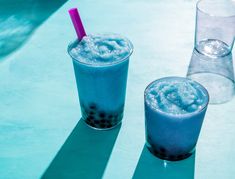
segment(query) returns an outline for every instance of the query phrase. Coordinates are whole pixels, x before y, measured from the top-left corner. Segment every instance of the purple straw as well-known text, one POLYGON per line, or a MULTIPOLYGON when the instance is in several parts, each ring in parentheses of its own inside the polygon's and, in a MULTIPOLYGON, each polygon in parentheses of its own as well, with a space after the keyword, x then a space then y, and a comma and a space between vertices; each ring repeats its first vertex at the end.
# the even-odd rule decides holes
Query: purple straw
POLYGON ((78 12, 77 8, 72 8, 68 11, 69 13, 74 26, 77 36, 79 41, 81 41, 84 36, 86 36, 86 32, 85 31, 80 17, 78 12))

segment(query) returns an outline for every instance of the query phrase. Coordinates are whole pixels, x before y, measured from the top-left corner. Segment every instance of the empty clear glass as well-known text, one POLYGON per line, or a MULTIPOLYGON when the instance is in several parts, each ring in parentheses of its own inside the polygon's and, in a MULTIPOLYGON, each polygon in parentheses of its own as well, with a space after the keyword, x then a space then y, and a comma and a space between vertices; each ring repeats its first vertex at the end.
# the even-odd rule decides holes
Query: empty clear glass
POLYGON ((197 4, 196 16, 195 37, 195 42, 191 60, 188 70, 187 76, 199 82, 205 86, 209 92, 211 98, 210 103, 214 103, 214 104, 226 102, 230 100, 234 94, 234 75, 232 55, 232 50, 235 38, 235 1, 231 0, 199 0, 197 4))

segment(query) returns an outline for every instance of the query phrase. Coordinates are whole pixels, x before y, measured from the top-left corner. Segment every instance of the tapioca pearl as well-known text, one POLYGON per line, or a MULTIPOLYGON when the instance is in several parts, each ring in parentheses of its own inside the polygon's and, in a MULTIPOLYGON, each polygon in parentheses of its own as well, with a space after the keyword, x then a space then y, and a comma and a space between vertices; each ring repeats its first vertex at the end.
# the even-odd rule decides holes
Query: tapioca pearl
POLYGON ((88 118, 92 120, 94 120, 94 116, 89 115, 88 118))
POLYGON ((99 124, 101 122, 98 120, 94 120, 95 125, 96 124, 99 124))
POLYGON ((89 121, 92 123, 94 123, 94 120, 92 119, 89 121))
POLYGON ((112 119, 113 117, 114 116, 110 114, 109 116, 108 114, 108 119, 112 119))
POLYGON ((106 120, 104 124, 104 125, 108 125, 109 124, 106 120))
POLYGON ((105 124, 103 123, 101 123, 100 126, 101 128, 105 128, 105 124))
POLYGON ((177 158, 179 160, 183 159, 184 157, 184 155, 178 155, 177 158))
POLYGON ((91 122, 91 120, 87 118, 85 118, 85 122, 91 122))
POLYGON ((148 147, 149 151, 155 155, 158 153, 156 150, 151 147, 148 147))
POLYGON ((160 155, 159 151, 155 149, 152 150, 155 155, 160 155))
POLYGON ((110 124, 112 123, 112 120, 108 119, 105 121, 110 124))
POLYGON ((100 112, 99 115, 100 118, 105 118, 106 114, 105 116, 105 112, 100 112))
POLYGON ((95 112, 94 111, 90 111, 89 114, 90 115, 95 115, 95 112))
POLYGON ((160 153, 165 154, 167 152, 165 148, 161 147, 159 147, 160 153))
POLYGON ((97 126, 93 123, 90 123, 90 126, 95 127, 97 126))
POLYGON ((86 123, 90 125, 91 123, 92 125, 92 122, 88 120, 85 120, 86 123))
POLYGON ((108 124, 106 123, 105 122, 105 127, 103 128, 108 128, 108 124))
POLYGON ((95 104, 91 104, 90 103, 89 108, 93 110, 97 109, 96 105, 95 104))
POLYGON ((88 117, 86 117, 85 120, 90 121, 92 121, 92 119, 88 117))
POLYGON ((103 119, 100 120, 101 123, 105 123, 106 121, 103 119))
POLYGON ((109 128, 113 127, 114 126, 110 124, 106 126, 108 127, 109 128))
POLYGON ((176 160, 178 158, 174 155, 169 155, 169 160, 176 160))
POLYGON ((159 153, 160 157, 165 158, 168 156, 164 153, 159 153))

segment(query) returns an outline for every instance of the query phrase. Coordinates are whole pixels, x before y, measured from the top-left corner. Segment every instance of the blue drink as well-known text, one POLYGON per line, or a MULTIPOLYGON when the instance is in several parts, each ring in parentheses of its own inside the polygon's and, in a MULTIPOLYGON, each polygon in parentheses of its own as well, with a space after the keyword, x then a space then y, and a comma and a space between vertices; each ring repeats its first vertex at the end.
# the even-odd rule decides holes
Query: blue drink
POLYGON ((153 154, 162 159, 174 161, 184 159, 191 155, 194 151, 198 138, 206 111, 209 99, 208 93, 204 87, 198 83, 186 78, 176 77, 166 77, 153 82, 145 89, 145 116, 146 138, 146 144, 148 148, 153 154))
POLYGON ((129 58, 133 50, 133 46, 129 40, 123 37, 116 35, 90 35, 83 38, 80 42, 76 41, 70 44, 68 48, 68 53, 72 56, 80 104, 82 113, 82 117, 89 126, 100 129, 109 129, 121 123, 123 115, 125 99, 127 78, 128 70, 129 58))

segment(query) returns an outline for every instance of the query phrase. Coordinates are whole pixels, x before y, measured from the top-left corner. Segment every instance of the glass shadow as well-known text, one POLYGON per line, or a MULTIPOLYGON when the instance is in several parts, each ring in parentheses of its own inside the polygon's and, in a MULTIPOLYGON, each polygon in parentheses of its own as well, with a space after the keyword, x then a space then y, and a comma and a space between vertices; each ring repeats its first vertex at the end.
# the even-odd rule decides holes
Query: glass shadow
POLYGON ((195 153, 190 156, 189 158, 179 161, 170 162, 168 161, 162 160, 152 155, 149 151, 146 146, 144 146, 136 168, 133 177, 133 179, 141 179, 145 178, 152 179, 181 179, 194 179, 194 175, 195 157, 195 153))
POLYGON ((48 179, 71 178, 69 179, 78 178, 102 178, 104 172, 110 156, 117 137, 120 129, 121 125, 119 125, 111 130, 107 130, 103 131, 99 130, 95 130, 87 126, 83 120, 80 120, 55 157, 41 178, 44 179, 48 179))
POLYGON ((53 1, 44 0, 0 0, 0 10, 1 14, 0 19, 0 61, 2 61, 5 57, 13 52, 23 45, 32 34, 37 27, 41 24, 53 13, 68 0, 51 0, 53 1))

